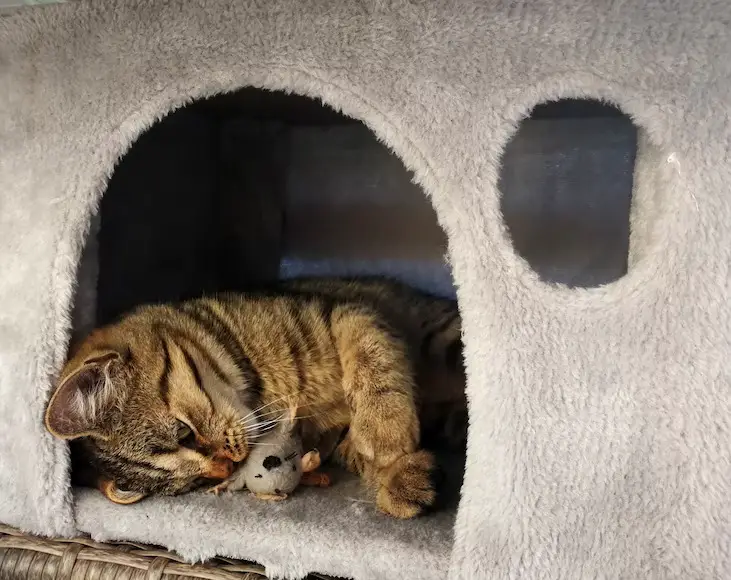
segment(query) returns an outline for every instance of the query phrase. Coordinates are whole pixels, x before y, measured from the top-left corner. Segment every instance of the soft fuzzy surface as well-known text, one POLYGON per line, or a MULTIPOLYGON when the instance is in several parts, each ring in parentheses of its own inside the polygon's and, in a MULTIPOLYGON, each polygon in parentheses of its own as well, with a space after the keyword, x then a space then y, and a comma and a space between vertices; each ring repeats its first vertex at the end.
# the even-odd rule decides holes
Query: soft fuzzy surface
POLYGON ((239 557, 243 554, 265 566, 268 574, 274 577, 297 578, 305 576, 307 572, 325 570, 330 574, 345 578, 413 578, 444 579, 449 562, 453 540, 454 510, 447 509, 423 519, 405 522, 377 514, 372 500, 363 495, 360 481, 335 469, 332 489, 302 489, 283 502, 264 502, 245 493, 226 495, 217 498, 204 493, 192 494, 183 500, 166 498, 140 503, 127 509, 112 504, 96 492, 84 490, 78 494, 76 514, 79 528, 93 533, 94 538, 101 541, 123 538, 135 538, 141 541, 164 545, 194 560, 209 558, 215 554, 239 557))
MULTIPOLYGON (((149 501, 133 509, 111 505, 96 493, 81 492, 76 501, 77 526, 98 539, 132 537, 166 545, 194 559, 216 554, 241 555, 266 563, 269 570, 296 575, 313 568, 349 575, 357 568, 364 577, 378 576, 402 562, 405 554, 429 554, 420 571, 424 577, 444 578, 449 564, 454 514, 448 510, 416 522, 398 523, 373 513, 372 499, 364 495, 356 482, 337 473, 331 490, 306 490, 286 504, 262 504, 244 495, 220 500, 198 495, 172 500, 149 501), (320 549, 309 553, 308 546, 327 544, 334 559, 323 563, 320 549), (350 559, 352 537, 367 537, 367 544, 350 559), (295 541, 301 549, 295 557, 284 557, 280 547, 295 541), (169 530, 164 538, 159 535, 160 528, 169 530)), ((444 254, 445 236, 437 224, 434 210, 398 159, 374 139, 373 134, 361 125, 325 127, 293 127, 281 130, 281 143, 273 143, 274 150, 286 152, 284 168, 286 225, 282 275, 331 275, 374 273, 395 276, 425 290, 450 295, 454 292, 444 254)), ((627 208, 631 187, 634 132, 630 122, 620 119, 557 120, 526 121, 505 155, 502 190, 513 237, 536 259, 539 270, 555 279, 588 284, 599 278, 620 278, 626 265, 627 208), (562 228, 567 218, 586 224, 573 244, 554 244, 554 230, 562 228), (582 185, 602 180, 607 185, 586 190, 582 185), (543 228, 527 227, 537 221, 543 228)), ((156 220, 164 219, 179 230, 202 228, 200 203, 213 193, 186 190, 186 184, 210 175, 211 162, 205 156, 171 172, 169 158, 180 157, 181 142, 189 142, 195 152, 199 150, 198 130, 187 134, 174 131, 151 147, 145 140, 134 143, 135 154, 124 157, 124 192, 138 200, 152 193, 164 199, 171 188, 180 198, 173 216, 163 202, 158 212, 148 205, 143 223, 138 212, 120 211, 119 168, 106 195, 102 222, 123 239, 113 247, 105 247, 101 260, 109 279, 129 280, 129 284, 101 284, 98 298, 107 304, 128 299, 141 300, 157 293, 178 292, 194 276, 204 288, 210 268, 179 270, 188 276, 172 287, 156 261, 169 259, 169 226, 155 233, 156 220), (125 256, 140 230, 148 232, 146 261, 141 263, 125 256)), ((90 282, 82 259, 76 313, 82 313, 91 293, 84 290, 90 282)), ((446 465, 455 498, 461 482, 462 463, 446 465)), ((197 255, 195 240, 186 240, 185 253, 197 255)), ((93 256, 94 237, 88 238, 84 257, 93 256)), ((246 234, 252 219, 242 220, 237 230, 246 234)), ((231 134, 225 121, 223 135, 231 134)))
MULTIPOLYGON (((97 529, 96 535, 158 541, 181 549, 189 556, 220 552, 259 558, 273 570, 296 576, 310 569, 362 578, 384 577, 441 578, 448 566, 450 578, 722 578, 731 576, 731 398, 729 394, 731 207, 728 196, 731 74, 731 3, 700 0, 527 0, 511 2, 251 1, 89 1, 24 12, 0 19, 0 283, 0 521, 45 534, 73 534, 80 526, 97 529), (201 510, 207 502, 142 504, 119 513, 89 493, 74 512, 68 481, 66 448, 44 432, 41 419, 51 382, 65 356, 73 283, 90 214, 117 159, 146 125, 186 100, 248 84, 314 95, 363 120, 400 155, 430 196, 449 239, 450 256, 463 315, 469 377, 470 438, 462 497, 452 539, 423 521, 407 524, 382 521, 367 511, 334 525, 335 511, 318 509, 319 527, 307 517, 306 499, 277 508, 287 513, 258 530, 246 522, 264 518, 258 507, 237 503, 230 512, 201 510), (568 96, 604 97, 633 115, 642 130, 635 179, 628 275, 602 288, 574 289, 547 284, 515 254, 501 219, 498 173, 503 150, 519 119, 539 101, 568 96), (164 527, 183 521, 192 537, 164 527), (234 527, 222 527, 224 512, 234 527)), ((339 516, 357 508, 341 497, 339 516)))

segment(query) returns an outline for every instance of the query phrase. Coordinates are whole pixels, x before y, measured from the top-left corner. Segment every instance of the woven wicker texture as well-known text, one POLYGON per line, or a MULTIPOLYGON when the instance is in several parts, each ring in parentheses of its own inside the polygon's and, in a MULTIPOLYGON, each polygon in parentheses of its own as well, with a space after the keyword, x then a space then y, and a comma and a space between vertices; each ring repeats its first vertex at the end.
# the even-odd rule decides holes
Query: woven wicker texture
MULTIPOLYGON (((187 564, 173 553, 154 547, 131 543, 101 544, 84 537, 72 539, 46 539, 24 534, 15 529, 0 525, 0 580, 187 580, 194 579, 217 580, 262 580, 265 576, 263 567, 252 563, 220 558, 201 564, 187 564)), ((311 580, 330 580, 326 576, 315 574, 307 577, 311 580)))

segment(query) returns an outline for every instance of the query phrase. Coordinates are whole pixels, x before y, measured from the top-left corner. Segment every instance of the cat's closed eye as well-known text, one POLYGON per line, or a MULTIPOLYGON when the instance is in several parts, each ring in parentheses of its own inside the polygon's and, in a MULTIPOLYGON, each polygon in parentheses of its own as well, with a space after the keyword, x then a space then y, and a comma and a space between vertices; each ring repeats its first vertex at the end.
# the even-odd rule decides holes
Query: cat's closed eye
POLYGON ((177 433, 176 434, 177 440, 180 445, 191 449, 195 447, 196 441, 195 434, 189 425, 188 425, 182 421, 178 421, 177 433))

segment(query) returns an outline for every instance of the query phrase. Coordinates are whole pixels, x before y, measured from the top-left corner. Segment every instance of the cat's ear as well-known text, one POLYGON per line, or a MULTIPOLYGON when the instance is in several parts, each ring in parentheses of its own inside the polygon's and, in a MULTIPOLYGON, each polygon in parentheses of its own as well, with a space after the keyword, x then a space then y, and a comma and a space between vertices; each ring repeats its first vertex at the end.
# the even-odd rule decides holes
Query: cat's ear
POLYGON ((114 503, 125 505, 133 504, 138 502, 146 497, 146 493, 122 490, 117 487, 114 481, 106 478, 100 478, 98 481, 98 488, 108 499, 114 503))
POLYGON ((107 411, 115 404, 118 393, 113 380, 115 370, 122 358, 119 351, 111 349, 102 349, 88 354, 82 360, 70 362, 62 375, 59 383, 46 409, 45 422, 47 429, 57 438, 70 440, 85 436, 105 437, 99 427, 107 411))

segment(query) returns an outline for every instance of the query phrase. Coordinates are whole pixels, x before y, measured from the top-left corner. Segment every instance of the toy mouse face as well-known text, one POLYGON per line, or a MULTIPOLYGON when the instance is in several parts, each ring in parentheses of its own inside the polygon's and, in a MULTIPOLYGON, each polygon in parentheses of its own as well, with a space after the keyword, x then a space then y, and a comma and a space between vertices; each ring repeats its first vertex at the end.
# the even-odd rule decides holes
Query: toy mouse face
POLYGON ((268 500, 283 500, 301 484, 320 487, 327 487, 331 484, 328 474, 316 472, 321 464, 321 454, 316 448, 303 455, 303 445, 301 435, 292 418, 288 421, 284 421, 279 429, 265 435, 261 441, 254 445, 244 464, 230 478, 207 491, 217 494, 223 491, 235 492, 246 488, 258 498, 268 500))
POLYGON ((282 422, 278 429, 266 434, 261 441, 254 444, 244 464, 230 478, 207 491, 217 494, 225 490, 232 492, 246 488, 258 498, 268 500, 283 500, 301 484, 312 486, 325 487, 330 486, 330 479, 327 474, 315 472, 321 464, 321 457, 319 451, 314 449, 303 455, 303 445, 300 430, 295 423, 294 412, 289 419, 282 422))
POLYGON ((302 452, 300 440, 289 433, 275 433, 253 448, 242 469, 246 487, 253 493, 260 496, 271 496, 270 499, 279 498, 283 499, 297 487, 302 477, 302 452))

